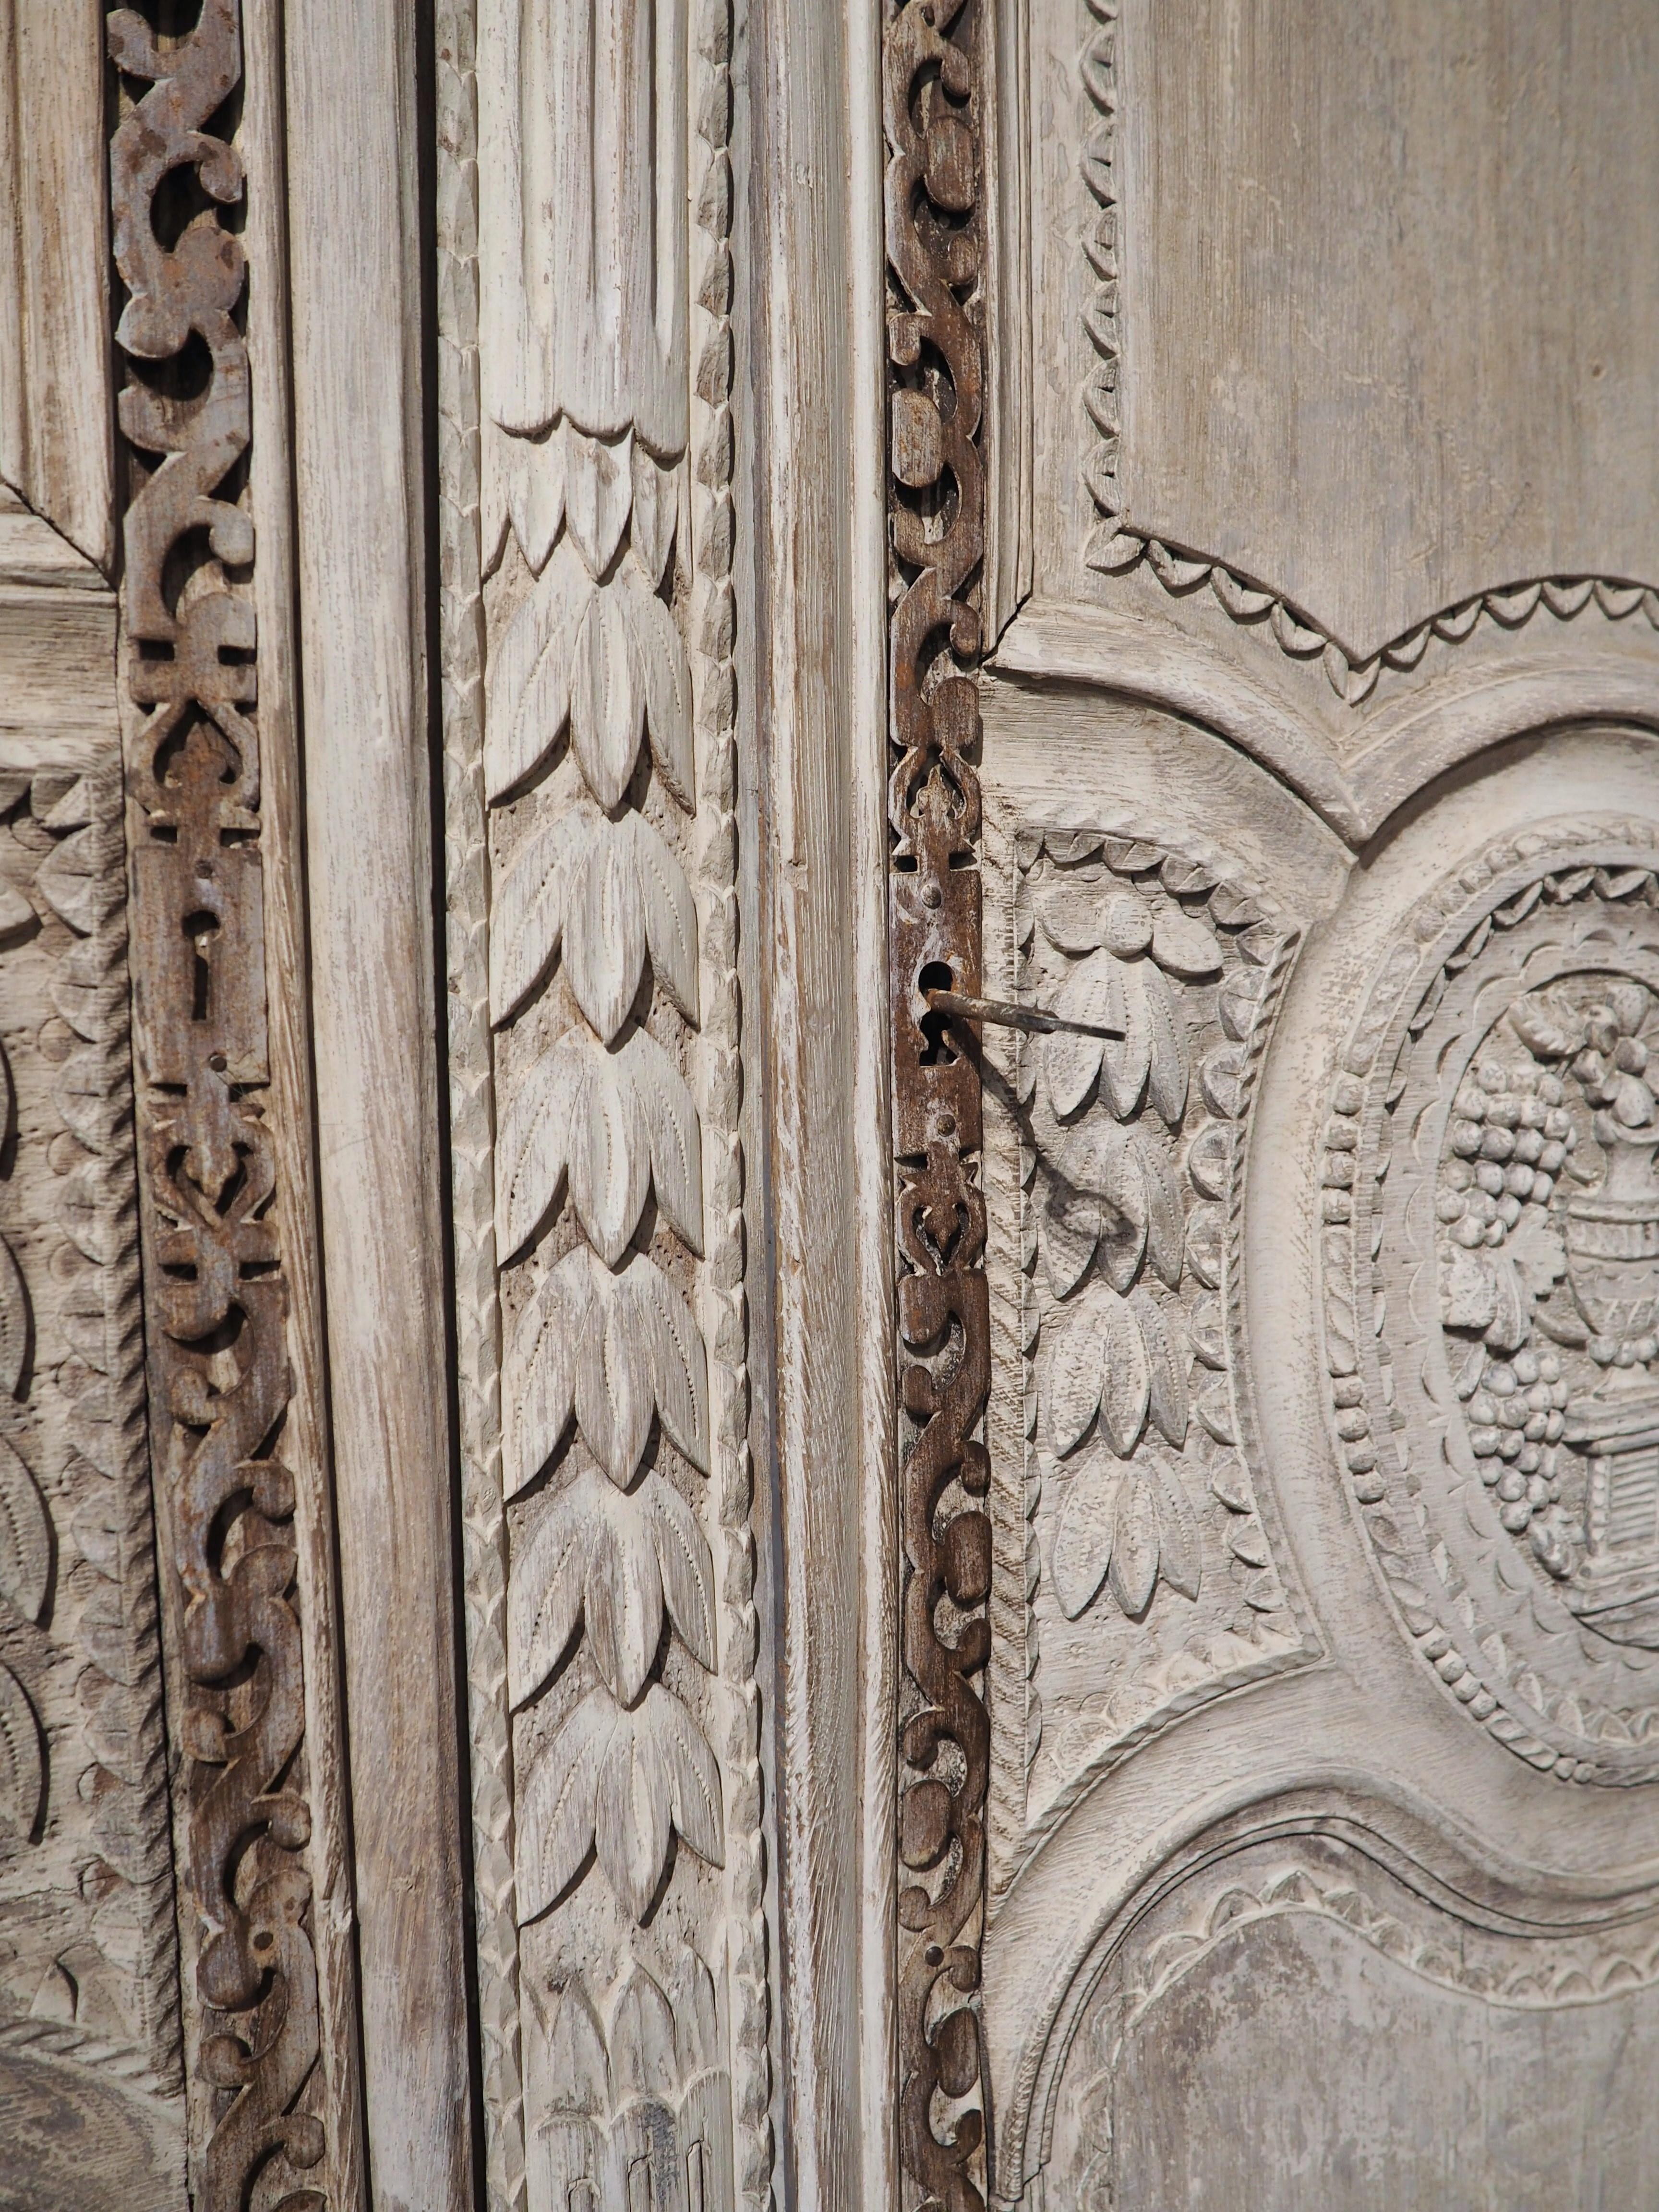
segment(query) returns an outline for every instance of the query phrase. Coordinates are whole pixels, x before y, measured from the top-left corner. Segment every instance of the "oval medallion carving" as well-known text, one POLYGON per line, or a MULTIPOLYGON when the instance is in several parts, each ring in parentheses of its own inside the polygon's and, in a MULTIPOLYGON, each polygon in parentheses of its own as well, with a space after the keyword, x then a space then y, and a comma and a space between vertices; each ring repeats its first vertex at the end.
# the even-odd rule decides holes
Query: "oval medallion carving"
POLYGON ((1594 820, 1540 828, 1474 858, 1409 917, 1373 988, 1332 1094, 1322 1170, 1326 1344, 1335 1431, 1375 1558, 1422 1655, 1472 1717, 1534 1765, 1582 1782, 1631 1783, 1659 1776, 1659 916, 1652 825, 1594 820))

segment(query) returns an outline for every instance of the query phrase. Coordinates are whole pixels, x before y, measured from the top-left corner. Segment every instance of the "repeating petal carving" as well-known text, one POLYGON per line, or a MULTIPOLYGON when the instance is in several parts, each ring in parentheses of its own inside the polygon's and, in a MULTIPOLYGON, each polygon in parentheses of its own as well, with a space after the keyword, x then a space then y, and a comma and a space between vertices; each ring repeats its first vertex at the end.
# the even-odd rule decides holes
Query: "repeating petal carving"
POLYGON ((589 1449, 615 1482, 626 1486, 639 1464, 654 1415, 677 1448, 697 1468, 707 1470, 707 1358, 700 1334, 681 1294, 649 1259, 635 1252, 615 1274, 583 1244, 553 1266, 524 1309, 509 1346, 507 1386, 513 1410, 507 1481, 509 1497, 535 1479, 560 1443, 574 1414, 589 1449))
POLYGON ((650 1032, 637 1029, 616 1052, 607 1052, 578 1030, 556 1039, 526 1071, 503 1118, 496 1156, 501 1249, 510 1260, 544 1228, 568 1172, 571 1198, 585 1234, 608 1266, 616 1266, 636 1231, 647 1193, 653 1188, 664 1216, 691 1251, 702 1250, 702 1181, 696 1109, 683 1077, 650 1032))
POLYGON ((521 1787, 518 1843, 518 1882, 521 1917, 531 1920, 547 1910, 577 1877, 592 1850, 618 1897, 637 1920, 646 1917, 661 1879, 672 1832, 710 1864, 720 1865, 723 1852, 723 1821, 718 1766, 701 1732, 672 1692, 653 1682, 634 1709, 623 1709, 604 1686, 589 1692, 530 1767, 521 1787))
MULTIPOLYGON (((494 1179, 494 1233, 475 1236, 480 1279, 499 1261, 501 1328, 500 1478, 490 1497, 488 1376, 473 1401, 490 1607, 468 1620, 484 1756, 474 1765, 481 1850, 498 1872, 479 1908, 494 2082, 486 2129, 491 2203, 622 2203, 635 2186, 623 2150, 647 2100, 653 2143, 713 2203, 761 2212, 769 2196, 767 1971, 753 1661, 738 1036, 731 284, 731 0, 623 0, 595 14, 539 0, 484 0, 479 13, 477 180, 457 149, 453 181, 479 197, 479 382, 454 381, 456 406, 482 393, 480 514, 457 548, 488 649, 483 737, 456 715, 455 762, 475 782, 494 889, 487 915, 489 1040, 463 1028, 483 1114, 472 1208, 494 1179), (611 1950, 617 1911, 652 1925, 652 1975, 611 1950), (686 69, 697 74, 704 175, 688 191, 686 69), (688 220, 693 212, 709 246, 709 279, 692 300, 688 220), (742 1826, 726 1876, 725 1798, 742 1826), (721 1961, 721 2002, 699 1954, 721 1961), (533 2127, 519 2094, 520 2039, 533 2127)), ((451 853, 466 922, 451 929, 455 971, 476 976, 482 874, 451 853)))
POLYGON ((39 1723, 24 1687, 9 1668, 0 1663, 0 1821, 13 1835, 29 1835, 38 1819, 46 1777, 39 1723))
POLYGON ((621 1492, 601 1474, 586 1469, 563 1491, 538 1523, 521 1554, 509 1597, 509 1683, 515 1705, 538 1693, 566 1655, 580 1624, 587 1621, 599 1674, 622 1704, 636 1698, 656 1658, 665 1607, 680 1637, 702 1666, 714 1666, 712 1557, 695 1516, 665 1477, 651 1473, 633 1493, 621 1492))
POLYGON ((1048 1034, 1013 1048, 1022 1219, 1019 1340, 1025 1362, 1027 1463, 1019 1530, 1025 1649, 997 1680, 1019 1715, 999 1754, 999 1774, 1025 1775, 1024 1818, 1038 1826, 1079 1783, 1079 1761, 1108 1751, 1180 1698, 1291 1663, 1300 1644, 1242 1452, 1230 1307, 1232 1238, 1241 1204, 1239 1127, 1287 963, 1290 937, 1207 857, 1122 830, 1055 826, 1016 832, 1016 984, 1023 1000, 1107 1035, 1048 1034), (1044 1625, 1069 1624, 1054 1674, 1041 1656, 1044 1625), (1085 1653, 1094 1688, 1079 1688, 1085 1653))
POLYGON ((31 1470, 10 1443, 0 1436, 0 1593, 26 1620, 38 1621, 46 1601, 52 1547, 52 1528, 47 1508, 31 1470))

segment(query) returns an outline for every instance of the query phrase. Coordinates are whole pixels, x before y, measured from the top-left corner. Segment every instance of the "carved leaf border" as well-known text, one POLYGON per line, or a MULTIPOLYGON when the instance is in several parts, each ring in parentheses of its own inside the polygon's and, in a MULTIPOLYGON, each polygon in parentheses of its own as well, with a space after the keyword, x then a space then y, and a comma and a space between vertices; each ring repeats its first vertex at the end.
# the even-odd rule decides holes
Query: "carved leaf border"
MULTIPOLYGON (((500 2212, 525 2205, 526 2124, 518 1923, 546 1906, 592 1843, 620 1903, 638 1918, 654 1892, 668 1826, 723 1872, 732 2051, 695 2150, 717 2196, 731 2172, 746 2206, 770 2203, 772 2088, 744 1268, 737 837, 731 0, 694 0, 693 214, 704 258, 691 313, 690 467, 629 434, 606 444, 562 417, 532 447, 495 430, 480 408, 477 0, 440 6, 440 410, 449 441, 441 482, 451 1064, 467 1614, 488 2196, 500 2212), (533 1347, 502 1344, 498 1267, 533 1251, 564 1190, 582 1237, 542 1279, 575 1338, 550 1337, 537 1441, 502 1434, 501 1394, 533 1347), (540 1081, 506 1097, 497 1138, 491 1024, 532 1006, 551 977, 564 979, 579 1018, 544 1054, 540 1081), (583 1639, 600 1677, 528 1774, 514 1775, 512 1707, 583 1639), (570 1417, 596 1453, 514 1562, 505 1506, 537 1474, 570 1417), (711 1670, 720 1725, 711 1744, 668 1686, 642 1679, 659 1607, 695 1667, 711 1670), (483 580, 510 532, 535 580, 486 672, 483 580), (665 1473, 632 1479, 653 1413, 688 1465, 707 1475, 714 1540, 665 1473), (644 976, 693 1033, 690 1086, 647 1029, 623 1031, 644 976), (641 744, 667 804, 690 817, 694 866, 686 869, 629 793, 641 744), (487 816, 491 799, 528 791, 543 815, 492 886, 487 816), (650 1195, 691 1262, 690 1300, 633 1241, 650 1195), (688 520, 690 653, 657 586, 688 520)), ((580 2172, 608 2171, 597 2139, 580 2172)))

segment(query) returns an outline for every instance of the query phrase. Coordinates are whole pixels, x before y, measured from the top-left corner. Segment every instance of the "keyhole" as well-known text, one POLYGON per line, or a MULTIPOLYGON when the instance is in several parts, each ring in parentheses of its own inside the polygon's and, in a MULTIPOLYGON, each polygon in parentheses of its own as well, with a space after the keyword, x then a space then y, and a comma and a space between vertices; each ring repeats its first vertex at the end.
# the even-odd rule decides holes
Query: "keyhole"
POLYGON ((210 1014, 211 974, 208 949, 220 926, 217 917, 205 911, 199 911, 186 916, 182 924, 183 933, 192 943, 191 1019, 198 1024, 206 1022, 210 1014))
MULTIPOLYGON (((924 1013, 919 1024, 924 1042, 920 1064, 929 1066, 949 1065, 961 1056, 949 1032, 949 1016, 932 1010, 924 1013)), ((925 964, 917 976, 916 988, 925 1002, 929 991, 955 989, 955 977, 947 963, 931 962, 925 964)))

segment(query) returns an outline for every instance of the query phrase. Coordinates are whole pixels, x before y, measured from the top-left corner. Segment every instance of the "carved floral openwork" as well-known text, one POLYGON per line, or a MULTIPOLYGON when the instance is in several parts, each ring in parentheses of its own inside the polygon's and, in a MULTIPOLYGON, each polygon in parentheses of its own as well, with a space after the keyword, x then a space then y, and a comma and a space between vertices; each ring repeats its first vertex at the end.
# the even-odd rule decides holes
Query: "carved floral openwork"
POLYGON ((1285 1664, 1303 1648, 1265 1503, 1257 1497, 1238 1282, 1246 1133, 1255 1079, 1297 939, 1272 902, 1230 878, 1221 860, 1133 830, 1027 826, 1015 831, 1014 930, 1018 1001, 1072 1026, 1017 1040, 1013 1065, 1020 1174, 1018 1294, 1025 1413, 1024 1535, 999 1525, 999 1554, 1024 1586, 1024 1636, 1003 1638, 993 1660, 1000 1739, 1024 1709, 1024 1826, 1040 1830, 1060 1814, 1082 1777, 1165 1718, 1285 1664))
POLYGON ((1651 1056, 1659 1046, 1659 867, 1650 825, 1588 820, 1528 833, 1474 860, 1417 915, 1385 964, 1332 1096, 1323 1166, 1327 1346, 1335 1430, 1370 1540, 1404 1620, 1453 1698, 1531 1764, 1578 1781, 1631 1782, 1659 1774, 1659 1130, 1651 1056))
POLYGON ((990 1474, 981 1431, 991 1367, 979 1057, 965 1029, 949 1030, 927 994, 939 988, 974 999, 981 983, 980 716, 975 672, 982 643, 978 596, 984 545, 981 401, 979 21, 957 0, 908 0, 886 17, 883 58, 890 433, 888 514, 893 581, 890 635, 888 951, 891 1020, 902 1552, 897 1921, 899 2151, 903 2201, 975 2212, 982 2203, 986 2120, 978 1992, 984 1911, 990 1730, 982 1685, 989 1654, 990 1522, 981 1505, 990 1474))

